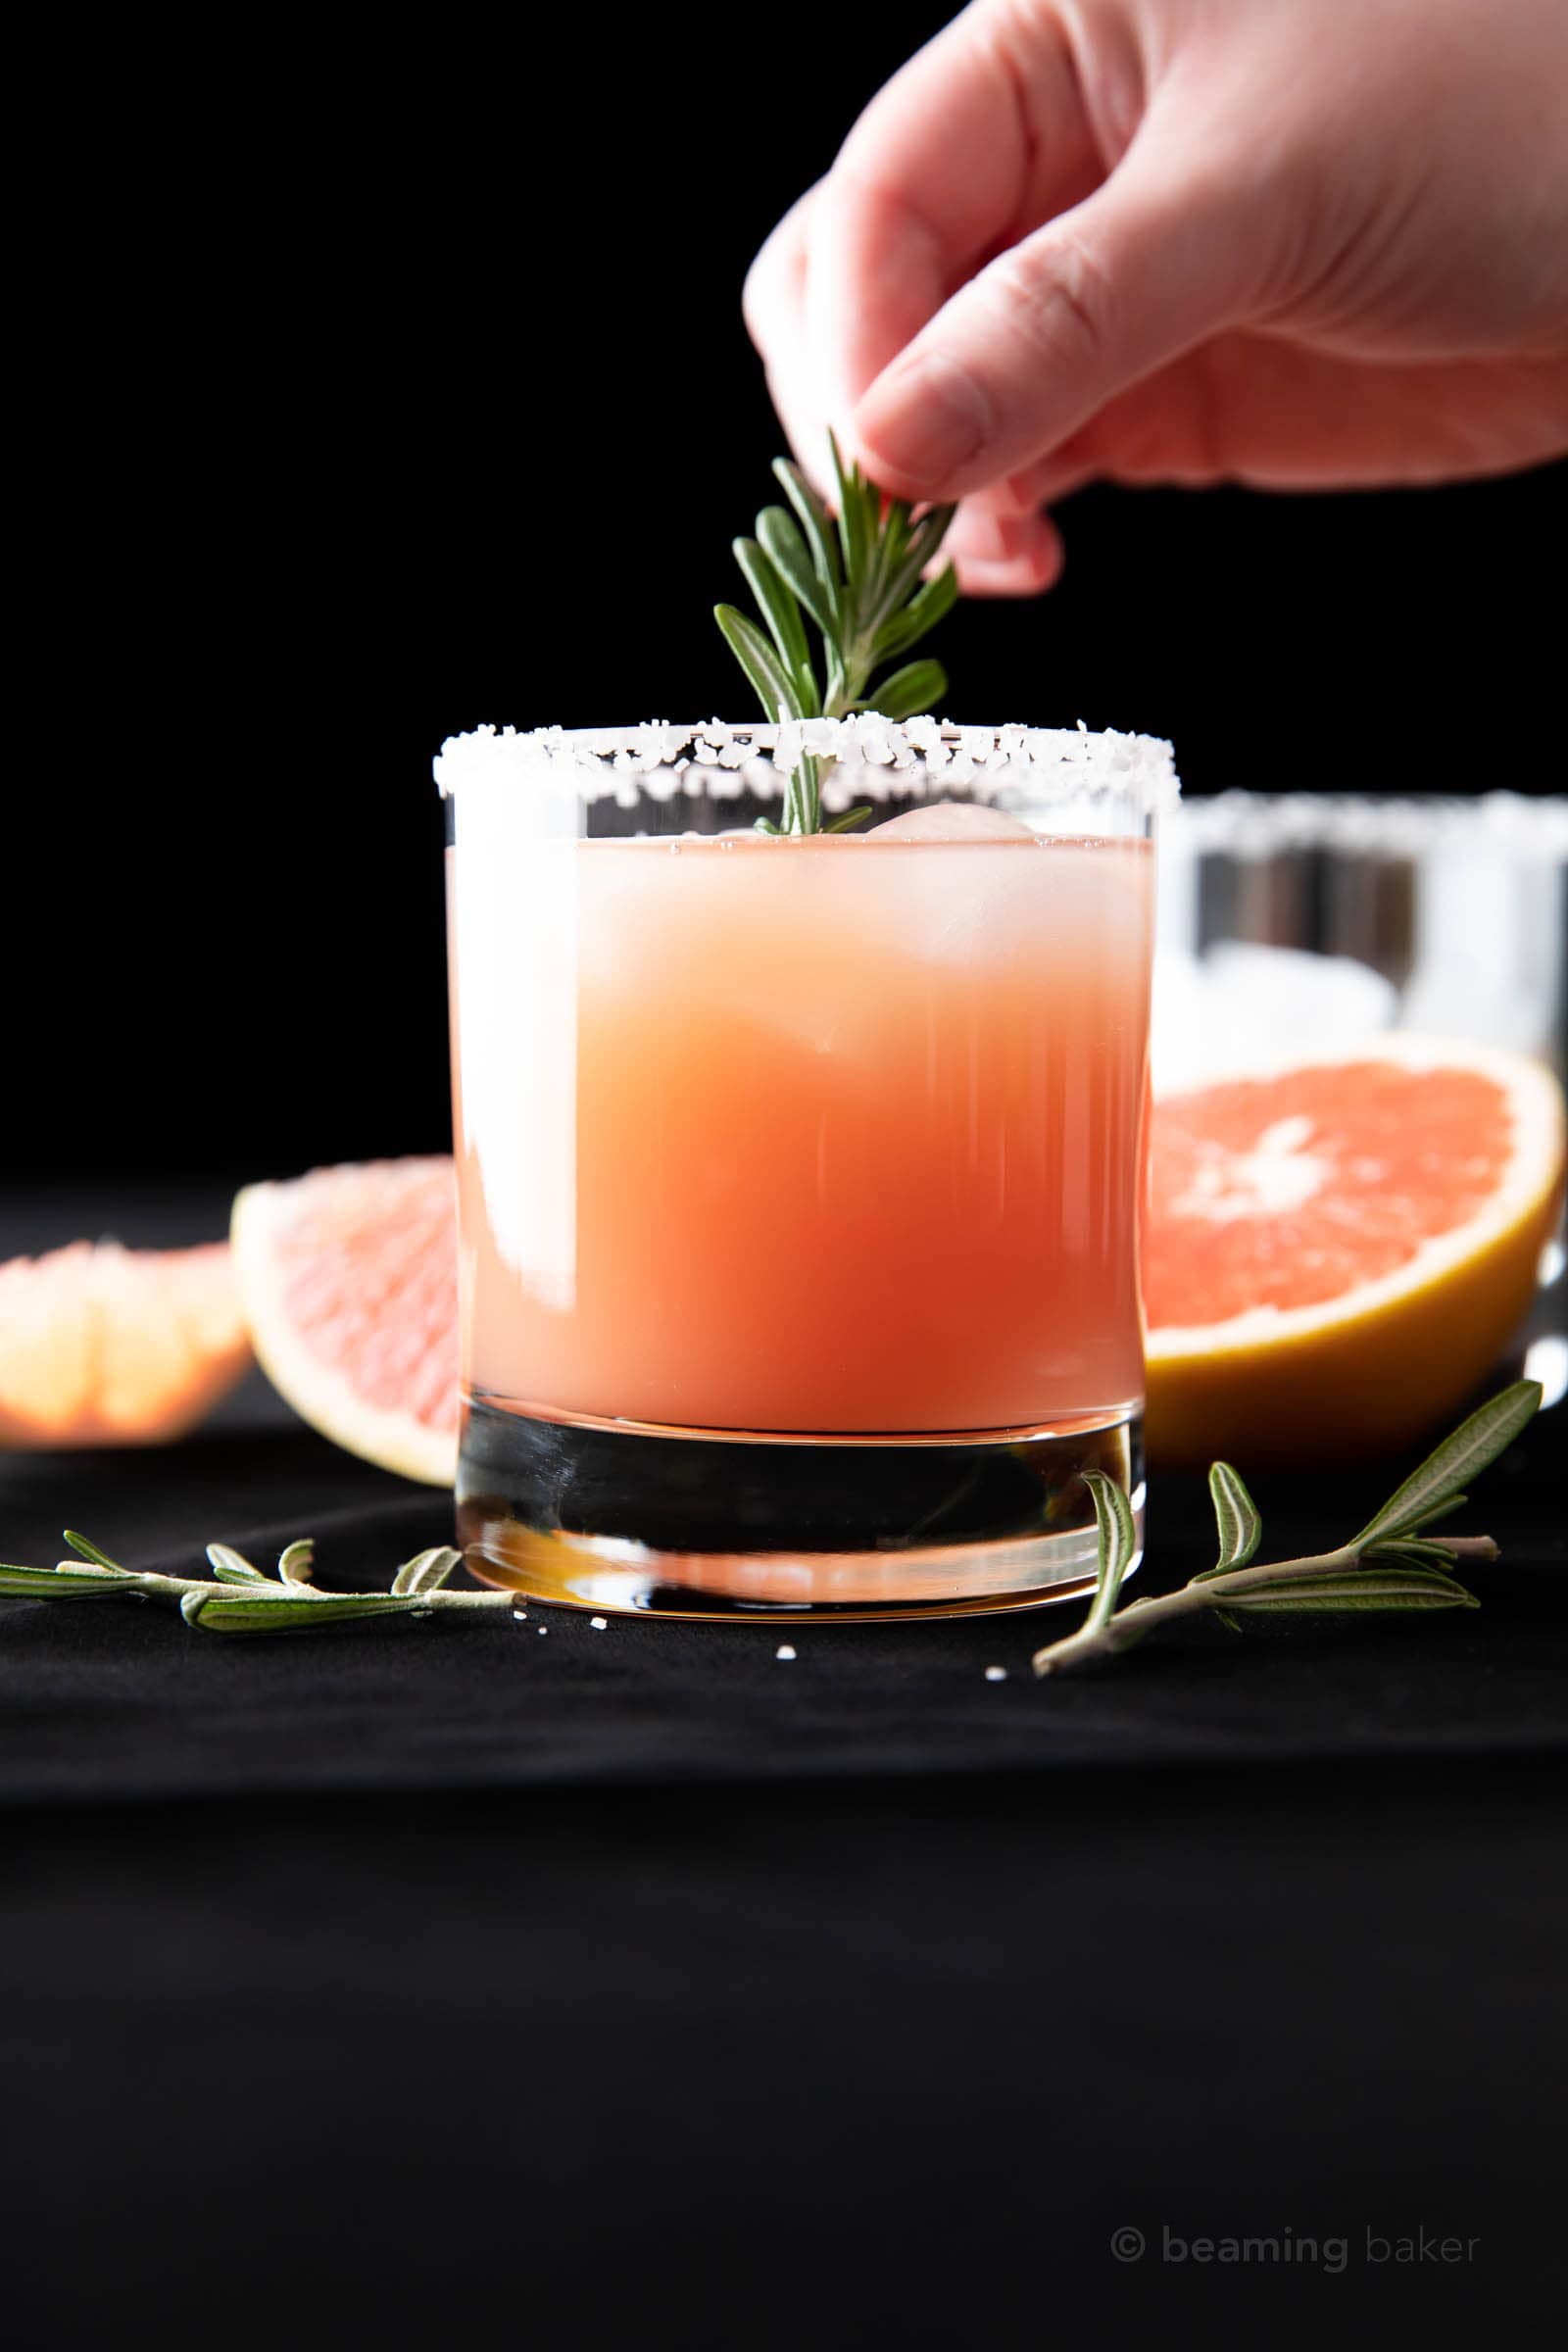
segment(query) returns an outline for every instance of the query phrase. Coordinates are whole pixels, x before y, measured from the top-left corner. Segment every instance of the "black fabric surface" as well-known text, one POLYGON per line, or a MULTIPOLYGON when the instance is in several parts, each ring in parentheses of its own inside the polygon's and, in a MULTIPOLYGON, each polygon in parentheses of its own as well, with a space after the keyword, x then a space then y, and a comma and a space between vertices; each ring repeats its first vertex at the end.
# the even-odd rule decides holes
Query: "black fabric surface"
MULTIPOLYGON (((1382 1625, 1175 1631, 1091 1677, 1035 1685, 1028 1650, 1073 1609, 947 1625, 792 1629, 789 1665, 768 1629, 588 1623, 572 1612, 225 1643, 151 1604, 0 1605, 0 2259, 8 2338, 43 2352, 155 2328, 162 2343, 492 2342, 794 2347, 1178 2341, 1464 2345, 1544 2340, 1568 2287, 1561 2216, 1568 1602, 1552 1427, 1544 1420, 1480 1485, 1467 1521, 1504 1544, 1477 1612, 1382 1625)), ((358 1465, 301 1429, 256 1381, 202 1435, 171 1453, 0 1458, 0 1552, 49 1561, 69 1521, 133 1564, 192 1565, 213 1536, 262 1555, 313 1532, 324 1582, 370 1583, 449 1527, 446 1499, 358 1465)), ((1273 1545, 1338 1537, 1399 1467, 1254 1481, 1273 1545)), ((1200 1482, 1156 1482, 1149 1583, 1176 1582, 1209 1550, 1200 1482)), ((54 1201, 0 1232, 34 1245, 106 1222, 54 1201)))
POLYGON ((285 1801, 35 1812, 7 1829, 0 2028, 7 2160, 0 2174, 7 2336, 30 2352, 154 2336, 160 2344, 695 2346, 718 2352, 1174 2344, 1519 2347, 1553 2341, 1564 2299, 1561 2000, 1568 1919, 1563 1768, 1510 1763, 1013 1775, 998 1778, 285 1801), (1164 2229, 1178 2240, 1346 2238, 1346 2263, 1162 2259, 1164 2229), (1426 2234, 1465 2245, 1461 2262, 1371 2260, 1366 2248, 1426 2234), (1141 2260, 1117 2260, 1111 2234, 1132 2227, 1149 2242, 1141 2260))

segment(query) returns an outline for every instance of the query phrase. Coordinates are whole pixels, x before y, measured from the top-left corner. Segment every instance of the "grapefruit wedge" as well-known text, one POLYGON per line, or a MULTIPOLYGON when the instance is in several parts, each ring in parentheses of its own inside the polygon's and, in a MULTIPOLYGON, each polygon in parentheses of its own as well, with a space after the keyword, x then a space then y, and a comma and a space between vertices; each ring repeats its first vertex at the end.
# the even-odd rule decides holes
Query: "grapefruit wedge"
POLYGON ((227 1247, 220 1244, 171 1251, 129 1250, 113 1242, 81 1241, 34 1259, 22 1257, 0 1265, 0 1446, 20 1448, 146 1445, 176 1438, 197 1423, 239 1381, 252 1359, 227 1247))
POLYGON ((1382 1452, 1427 1434, 1489 1373, 1526 1310, 1559 1204, 1564 1153, 1563 1102, 1554 1079, 1539 1063, 1502 1052, 1393 1034, 1339 1053, 1227 1078, 1158 1102, 1152 1127, 1152 1202, 1145 1250, 1148 1360, 1147 1443, 1154 1465, 1198 1464, 1232 1454, 1244 1465, 1382 1452))
POLYGON ((452 1487, 456 1472, 459 1370, 454 1169, 450 1156, 412 1158, 319 1169, 297 1180, 254 1185, 240 1193, 233 1207, 231 1238, 240 1292, 258 1357, 275 1388, 307 1422, 337 1444, 381 1467, 424 1483, 452 1487))

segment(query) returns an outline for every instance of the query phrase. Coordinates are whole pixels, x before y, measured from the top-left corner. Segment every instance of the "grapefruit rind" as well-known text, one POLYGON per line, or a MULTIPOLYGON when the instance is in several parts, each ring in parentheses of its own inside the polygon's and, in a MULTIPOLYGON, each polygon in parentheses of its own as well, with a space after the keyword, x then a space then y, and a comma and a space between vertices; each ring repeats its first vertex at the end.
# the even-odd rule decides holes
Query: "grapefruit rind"
POLYGON ((1560 1206, 1564 1153, 1564 1101, 1545 1067, 1510 1052, 1398 1034, 1345 1049, 1252 1063, 1196 1088, 1314 1067, 1386 1061, 1413 1070, 1466 1067, 1492 1080, 1506 1098, 1514 1135, 1501 1180, 1479 1214, 1420 1244, 1403 1266, 1321 1303, 1289 1310, 1267 1304, 1207 1326, 1163 1326, 1149 1332, 1146 1435, 1151 1460, 1161 1467, 1194 1465, 1231 1449, 1263 1463, 1384 1451, 1426 1434, 1484 1379, 1523 1318, 1536 1288, 1539 1262, 1560 1206))
POLYGON ((451 1489, 456 1482, 457 1437, 455 1429, 434 1428, 410 1414, 368 1403, 342 1372, 316 1354, 286 1310, 274 1245, 275 1221, 289 1187, 263 1182, 243 1189, 234 1200, 231 1221, 231 1242, 240 1294, 258 1361, 278 1393, 307 1423, 337 1445, 377 1466, 418 1483, 451 1489))

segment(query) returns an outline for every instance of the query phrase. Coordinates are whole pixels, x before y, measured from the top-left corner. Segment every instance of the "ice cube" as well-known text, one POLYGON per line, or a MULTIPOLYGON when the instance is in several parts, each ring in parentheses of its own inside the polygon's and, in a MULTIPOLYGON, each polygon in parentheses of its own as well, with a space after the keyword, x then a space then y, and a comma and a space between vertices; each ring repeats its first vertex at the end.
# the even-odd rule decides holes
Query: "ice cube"
POLYGON ((1386 978, 1354 959, 1250 942, 1219 942, 1200 960, 1182 954, 1162 954, 1156 958, 1153 994, 1152 1059, 1155 1092, 1168 1093, 1220 1078, 1269 1055, 1348 1048, 1395 1024, 1398 995, 1386 978))
POLYGON ((1028 825, 1001 810, 971 803, 937 802, 912 809, 871 828, 864 838, 879 842, 904 840, 933 842, 1035 838, 1028 825))

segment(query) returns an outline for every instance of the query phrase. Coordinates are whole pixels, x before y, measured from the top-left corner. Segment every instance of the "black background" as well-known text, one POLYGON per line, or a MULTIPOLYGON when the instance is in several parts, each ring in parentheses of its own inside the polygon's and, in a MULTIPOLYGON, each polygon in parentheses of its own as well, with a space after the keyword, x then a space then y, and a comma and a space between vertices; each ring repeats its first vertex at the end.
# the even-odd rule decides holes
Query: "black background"
MULTIPOLYGON (((709 615, 737 587, 728 543, 766 499, 779 433, 738 310, 746 264, 776 217, 825 166, 860 104, 948 11, 807 4, 778 21, 707 11, 552 14, 528 35, 473 32, 461 12, 402 43, 385 32, 346 57, 238 19, 181 96, 141 47, 102 66, 93 122, 69 158, 86 189, 28 365, 38 412, 21 455, 32 512, 5 873, 11 1180, 272 1175, 334 1159, 446 1147, 448 1127, 439 814, 429 764, 444 736, 479 723, 582 724, 745 712, 750 697, 709 615)), ((1188 786, 1388 790, 1549 785, 1561 663, 1558 550, 1568 535, 1568 466, 1424 493, 1297 497, 1091 489, 1066 506, 1067 574, 1045 601, 960 608, 942 634, 958 717, 1115 725, 1170 735, 1188 786)))

